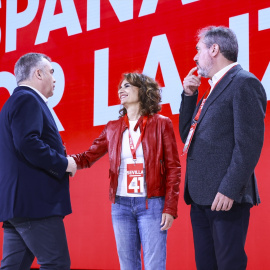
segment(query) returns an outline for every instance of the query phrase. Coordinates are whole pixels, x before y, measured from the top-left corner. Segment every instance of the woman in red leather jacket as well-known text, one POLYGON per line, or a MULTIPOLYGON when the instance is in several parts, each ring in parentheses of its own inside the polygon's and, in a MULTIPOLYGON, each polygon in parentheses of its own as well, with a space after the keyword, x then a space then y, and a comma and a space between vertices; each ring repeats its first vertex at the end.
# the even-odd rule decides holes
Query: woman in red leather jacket
POLYGON ((157 83, 147 76, 137 73, 124 74, 124 78, 119 86, 118 94, 122 106, 119 119, 108 123, 101 134, 87 151, 73 156, 77 164, 78 169, 87 168, 108 152, 110 163, 110 199, 113 203, 111 213, 117 248, 121 269, 141 269, 141 245, 142 245, 145 270, 154 269, 166 269, 166 248, 167 230, 171 227, 174 220, 177 216, 177 210, 181 169, 173 127, 171 120, 157 113, 161 108, 161 90, 157 83))

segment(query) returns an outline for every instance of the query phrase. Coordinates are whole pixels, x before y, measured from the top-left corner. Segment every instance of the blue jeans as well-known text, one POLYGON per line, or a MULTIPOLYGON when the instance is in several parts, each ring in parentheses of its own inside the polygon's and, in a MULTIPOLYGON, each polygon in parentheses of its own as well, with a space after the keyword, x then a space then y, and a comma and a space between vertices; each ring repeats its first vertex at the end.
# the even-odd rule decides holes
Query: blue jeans
POLYGON ((116 196, 115 204, 112 204, 112 219, 117 248, 121 270, 136 270, 142 268, 141 259, 141 244, 143 251, 144 265, 146 270, 166 270, 166 251, 167 231, 160 231, 161 226, 160 226, 164 204, 164 197, 159 197, 148 199, 148 209, 146 209, 146 197, 136 197, 138 198, 116 196))
POLYGON ((10 270, 29 270, 35 257, 37 257, 37 262, 41 265, 40 269, 59 270, 70 270, 70 260, 66 237, 63 218, 58 216, 40 219, 16 218, 9 220, 9 224, 4 225, 3 257, 1 264, 1 269, 10 270))

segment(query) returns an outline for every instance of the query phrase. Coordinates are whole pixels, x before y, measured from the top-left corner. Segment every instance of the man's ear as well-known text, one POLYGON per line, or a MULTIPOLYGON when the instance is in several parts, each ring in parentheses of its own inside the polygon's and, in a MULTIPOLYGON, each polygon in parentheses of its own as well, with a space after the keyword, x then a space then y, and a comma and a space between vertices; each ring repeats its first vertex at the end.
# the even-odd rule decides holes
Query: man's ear
POLYGON ((42 78, 42 73, 41 75, 42 71, 39 69, 35 70, 35 73, 34 73, 37 79, 41 80, 42 78))
POLYGON ((217 56, 217 55, 220 51, 219 45, 217 44, 213 44, 210 49, 210 53, 212 56, 213 57, 217 56))

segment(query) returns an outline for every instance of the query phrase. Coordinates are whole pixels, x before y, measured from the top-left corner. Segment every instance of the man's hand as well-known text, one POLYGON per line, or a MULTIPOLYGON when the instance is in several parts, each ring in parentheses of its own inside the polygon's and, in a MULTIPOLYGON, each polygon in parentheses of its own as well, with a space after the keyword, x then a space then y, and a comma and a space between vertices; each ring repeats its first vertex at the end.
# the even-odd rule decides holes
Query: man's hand
POLYGON ((161 229, 161 231, 167 230, 171 227, 174 220, 174 217, 172 215, 165 213, 163 213, 162 216, 162 220, 160 225, 162 226, 161 229))
POLYGON ((201 83, 201 75, 196 76, 193 74, 197 69, 197 67, 193 67, 185 78, 183 82, 184 91, 186 95, 191 96, 193 95, 200 85, 201 83))
POLYGON ((71 176, 74 176, 77 170, 77 165, 75 161, 72 157, 67 157, 68 162, 68 166, 66 170, 66 172, 69 172, 71 176))
POLYGON ((219 210, 225 211, 229 211, 231 208, 233 204, 234 200, 229 198, 226 196, 218 192, 212 204, 211 209, 213 211, 221 211, 219 210))

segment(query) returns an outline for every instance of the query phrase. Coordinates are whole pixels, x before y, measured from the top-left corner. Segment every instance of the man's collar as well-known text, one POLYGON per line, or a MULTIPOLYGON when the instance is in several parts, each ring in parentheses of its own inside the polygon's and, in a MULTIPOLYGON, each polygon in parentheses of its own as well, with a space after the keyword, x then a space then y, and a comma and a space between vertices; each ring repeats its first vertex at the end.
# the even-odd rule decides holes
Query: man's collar
POLYGON ((48 99, 39 91, 33 87, 28 85, 27 85, 22 84, 18 86, 23 86, 28 87, 35 91, 44 101, 47 105, 48 103, 48 99))
POLYGON ((235 63, 230 64, 219 71, 215 74, 214 75, 211 80, 210 78, 208 81, 211 87, 212 88, 222 77, 223 76, 225 75, 228 70, 237 65, 239 64, 237 62, 233 62, 235 63))

